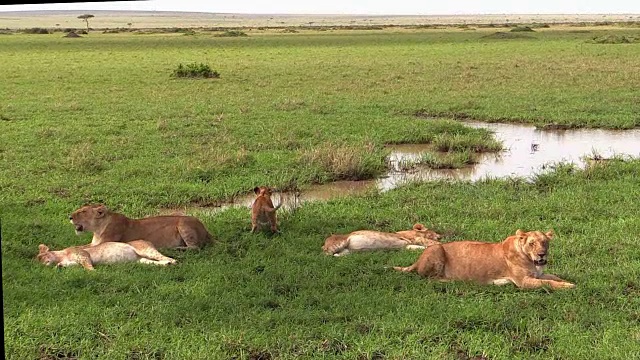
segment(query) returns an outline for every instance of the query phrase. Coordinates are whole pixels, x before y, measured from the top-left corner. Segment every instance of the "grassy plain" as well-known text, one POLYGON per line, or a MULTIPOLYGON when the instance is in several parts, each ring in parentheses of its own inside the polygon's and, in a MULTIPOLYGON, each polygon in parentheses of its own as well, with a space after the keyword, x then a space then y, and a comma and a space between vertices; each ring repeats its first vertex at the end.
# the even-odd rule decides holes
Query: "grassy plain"
POLYGON ((86 202, 101 202, 132 217, 157 214, 161 207, 216 203, 265 183, 283 189, 336 180, 370 178, 385 172, 385 144, 422 142, 442 146, 461 146, 461 153, 493 146, 487 134, 446 118, 458 117, 579 127, 631 128, 640 125, 637 85, 640 80, 640 44, 593 44, 587 40, 610 33, 638 37, 640 30, 631 28, 588 29, 577 32, 550 28, 515 36, 493 35, 498 29, 303 31, 296 33, 268 31, 240 38, 217 37, 207 31, 188 36, 180 34, 91 34, 74 40, 54 35, 0 35, 0 209, 2 220, 2 276, 4 294, 5 342, 8 358, 209 359, 342 358, 349 359, 488 358, 593 359, 633 358, 640 356, 640 252, 635 234, 640 234, 639 161, 616 161, 579 172, 563 166, 529 184, 514 179, 467 184, 432 183, 405 187, 388 192, 307 205, 281 215, 281 236, 250 235, 248 210, 232 209, 215 215, 199 216, 219 242, 199 253, 165 252, 180 262, 173 268, 153 268, 131 264, 100 267, 92 274, 80 269, 52 270, 33 261, 39 242, 56 249, 90 241, 88 236, 77 237, 67 219, 69 213, 86 202), (371 253, 331 259, 322 255, 319 248, 328 234, 367 228, 392 231, 410 227, 418 220, 446 235, 445 242, 460 239, 501 240, 518 229, 554 229, 559 235, 552 245, 549 271, 579 284, 575 290, 555 292, 456 283, 440 284, 387 270, 385 266, 411 264, 418 252, 371 253), (174 79, 169 76, 179 63, 205 62, 222 75, 219 79, 174 79))

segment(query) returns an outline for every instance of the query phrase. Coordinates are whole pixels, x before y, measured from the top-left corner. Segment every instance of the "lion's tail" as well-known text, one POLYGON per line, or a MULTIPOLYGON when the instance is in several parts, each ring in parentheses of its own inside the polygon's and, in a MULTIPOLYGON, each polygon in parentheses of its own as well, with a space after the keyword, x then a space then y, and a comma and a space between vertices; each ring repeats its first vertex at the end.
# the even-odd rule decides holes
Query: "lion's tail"
POLYGON ((415 263, 410 266, 406 267, 402 267, 398 266, 393 267, 393 269, 404 272, 411 272, 415 271, 417 267, 416 264, 417 263, 415 263))

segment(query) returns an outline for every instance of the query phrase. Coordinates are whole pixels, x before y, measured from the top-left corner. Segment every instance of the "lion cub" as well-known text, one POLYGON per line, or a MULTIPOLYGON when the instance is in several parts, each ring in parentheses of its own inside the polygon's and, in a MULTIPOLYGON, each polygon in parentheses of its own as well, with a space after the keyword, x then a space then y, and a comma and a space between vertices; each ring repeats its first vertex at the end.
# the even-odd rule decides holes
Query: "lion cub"
POLYGON ((282 206, 282 201, 275 208, 271 199, 272 189, 265 186, 254 187, 254 192, 257 196, 252 205, 251 214, 251 219, 252 227, 251 232, 253 232, 268 225, 272 232, 279 232, 277 228, 277 224, 276 211, 282 206))
POLYGON ((37 256, 37 260, 46 265, 55 265, 58 267, 65 267, 75 265, 80 265, 89 270, 94 270, 94 265, 101 264, 125 262, 138 262, 147 264, 164 265, 177 263, 175 259, 162 255, 150 242, 142 240, 135 240, 126 243, 118 242, 105 242, 94 246, 88 245, 70 247, 62 250, 52 251, 44 244, 39 244, 39 252, 37 256))

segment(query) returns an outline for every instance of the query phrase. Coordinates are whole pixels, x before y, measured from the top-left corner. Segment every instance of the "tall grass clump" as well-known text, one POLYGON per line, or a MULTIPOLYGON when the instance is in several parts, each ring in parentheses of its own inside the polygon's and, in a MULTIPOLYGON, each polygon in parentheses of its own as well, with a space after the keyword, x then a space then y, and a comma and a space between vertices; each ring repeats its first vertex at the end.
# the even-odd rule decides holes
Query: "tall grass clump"
POLYGON ((28 34, 50 34, 49 30, 45 28, 33 27, 35 28, 30 28, 22 30, 23 33, 28 34))
POLYGON ((433 169, 456 169, 476 163, 476 162, 471 151, 467 150, 468 151, 455 152, 451 152, 440 154, 436 154, 429 152, 424 153, 418 163, 433 169))
POLYGON ((525 34, 506 32, 495 32, 495 33, 483 36, 482 38, 487 39, 498 39, 502 40, 515 39, 536 39, 535 37, 525 34))
POLYGON ((465 134, 440 134, 435 136, 432 143, 437 151, 448 152, 452 151, 457 152, 471 151, 474 152, 495 152, 503 150, 500 142, 492 137, 490 133, 467 133, 465 134))
POLYGON ((589 42, 596 44, 624 44, 637 43, 640 39, 632 36, 624 35, 615 35, 609 34, 609 35, 593 37, 589 42))
POLYGON ((386 162, 385 155, 382 149, 370 143, 359 146, 336 144, 331 143, 318 148, 311 149, 305 152, 301 155, 300 161, 306 165, 320 170, 320 173, 316 174, 315 179, 316 182, 321 182, 341 180, 360 180, 371 179, 382 173, 386 170, 386 162))
POLYGON ((172 76, 179 78, 219 78, 220 76, 219 72, 212 70, 208 64, 200 63, 192 63, 185 65, 180 63, 177 68, 173 70, 172 76))
POLYGON ((531 27, 527 26, 516 26, 509 31, 512 32, 534 32, 534 31, 531 27))

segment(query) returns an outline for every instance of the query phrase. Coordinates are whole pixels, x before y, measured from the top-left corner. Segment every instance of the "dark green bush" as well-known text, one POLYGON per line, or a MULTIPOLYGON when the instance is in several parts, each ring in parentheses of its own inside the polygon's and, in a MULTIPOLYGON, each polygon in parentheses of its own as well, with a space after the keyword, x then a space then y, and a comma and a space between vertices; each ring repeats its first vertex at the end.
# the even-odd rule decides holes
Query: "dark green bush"
POLYGON ((219 78, 220 74, 216 71, 211 69, 209 65, 201 63, 191 63, 184 66, 181 62, 175 70, 174 70, 172 75, 175 77, 180 77, 203 78, 219 78))
POLYGON ((36 27, 34 28, 24 29, 23 32, 27 34, 49 34, 49 31, 45 28, 40 28, 36 27))

